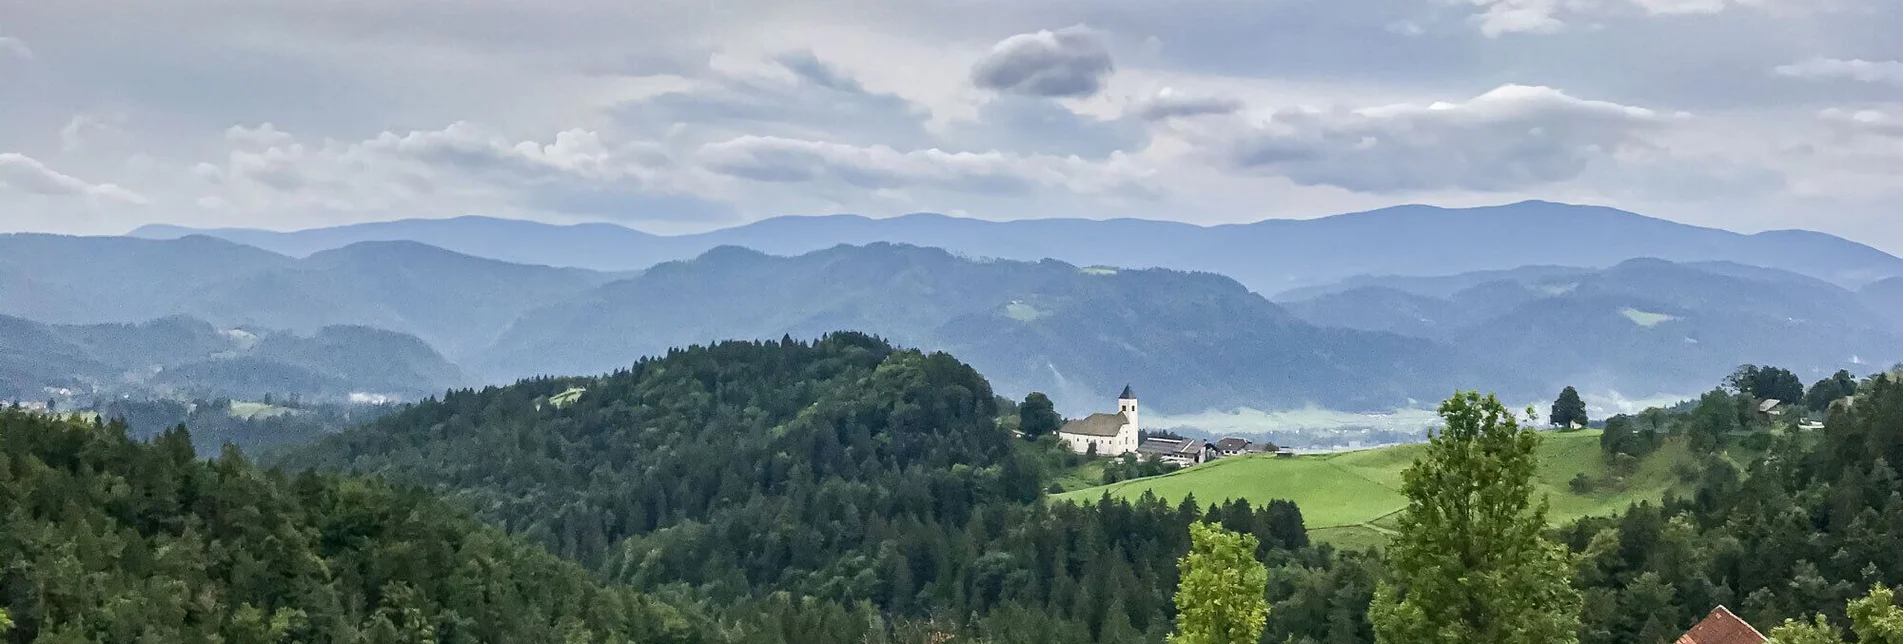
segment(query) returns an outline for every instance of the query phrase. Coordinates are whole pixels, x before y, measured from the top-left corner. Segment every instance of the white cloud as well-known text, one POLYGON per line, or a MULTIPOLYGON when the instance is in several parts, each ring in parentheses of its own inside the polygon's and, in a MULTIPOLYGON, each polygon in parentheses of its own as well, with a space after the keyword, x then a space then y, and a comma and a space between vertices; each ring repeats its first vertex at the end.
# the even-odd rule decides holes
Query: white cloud
POLYGON ((1097 94, 1115 67, 1101 32, 1079 25, 1054 31, 1045 30, 1011 36, 999 42, 972 67, 971 80, 976 86, 1001 92, 1038 96, 1082 98, 1097 94))
POLYGON ((134 205, 147 204, 149 200, 138 194, 111 183, 94 184, 53 170, 36 159, 17 153, 0 153, 0 185, 18 192, 35 195, 62 197, 86 197, 134 205))
POLYGON ((1571 18, 1578 16, 1603 17, 1636 11, 1643 15, 1660 16, 1702 15, 1717 14, 1739 7, 1768 7, 1773 5, 1798 9, 1813 4, 1825 4, 1828 0, 1805 0, 1801 3, 1784 0, 1441 0, 1447 2, 1476 7, 1479 11, 1471 17, 1485 36, 1494 37, 1516 33, 1554 33, 1566 29, 1571 18))
POLYGON ((0 36, 0 59, 11 57, 27 60, 35 60, 35 54, 24 41, 18 38, 0 36))
POLYGON ((1645 145, 1640 134, 1677 119, 1678 115, 1602 101, 1582 100, 1548 87, 1506 85, 1461 103, 1403 104, 1355 109, 1292 109, 1273 112, 1267 120, 1237 132, 1223 131, 1204 144, 1217 150, 1233 170, 1280 175, 1304 185, 1328 185, 1364 192, 1389 193, 1445 189, 1497 192, 1518 190, 1574 179, 1591 164, 1624 147, 1645 145))
POLYGON ((1152 96, 1136 104, 1131 111, 1137 117, 1149 120, 1232 114, 1244 108, 1244 102, 1234 97, 1193 95, 1184 93, 1165 87, 1152 96))
POLYGON ((1903 137, 1903 116, 1893 115, 1883 111, 1872 109, 1849 110, 1840 108, 1831 108, 1819 112, 1819 119, 1826 123, 1854 134, 1872 134, 1897 137, 1903 137))
POLYGON ((61 148, 62 152, 74 152, 98 143, 103 140, 112 140, 123 139, 125 135, 123 127, 126 121, 125 115, 116 113, 101 115, 83 113, 74 115, 60 131, 61 148))
POLYGON ((389 132, 358 142, 328 140, 310 146, 269 125, 230 128, 225 138, 233 145, 223 165, 197 164, 191 172, 220 194, 211 195, 239 210, 264 213, 274 209, 343 212, 392 212, 415 209, 434 214, 463 214, 477 208, 504 209, 515 212, 606 214, 656 218, 702 215, 717 209, 698 205, 668 184, 663 172, 670 160, 650 143, 610 141, 597 131, 574 129, 557 132, 551 141, 511 141, 468 122, 456 122, 440 130, 389 132), (673 210, 647 210, 663 203, 673 210))
POLYGON ((1806 61, 1779 66, 1774 69, 1775 74, 1786 77, 1810 79, 1849 80, 1866 83, 1903 84, 1903 61, 1870 61, 1859 59, 1815 58, 1806 61))

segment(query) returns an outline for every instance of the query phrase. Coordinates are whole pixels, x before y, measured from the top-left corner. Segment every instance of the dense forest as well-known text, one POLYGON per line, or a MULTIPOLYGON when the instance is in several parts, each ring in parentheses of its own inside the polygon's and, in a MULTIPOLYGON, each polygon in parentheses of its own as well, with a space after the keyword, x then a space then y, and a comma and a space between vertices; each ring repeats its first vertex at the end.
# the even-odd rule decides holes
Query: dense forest
POLYGON ((603 378, 534 380, 510 387, 457 392, 357 430, 330 437, 293 457, 298 464, 350 468, 425 485, 464 501, 484 518, 598 570, 605 578, 651 591, 682 590, 741 621, 761 612, 760 598, 799 597, 801 620, 788 620, 779 634, 788 642, 858 642, 866 635, 844 624, 921 622, 1008 642, 1154 642, 1168 631, 1177 560, 1189 546, 1187 524, 1204 518, 1257 537, 1262 557, 1277 564, 1275 600, 1300 603, 1283 614, 1342 612, 1336 626, 1321 618, 1301 627, 1364 634, 1366 629, 1334 595, 1372 592, 1372 573, 1359 559, 1339 560, 1328 550, 1309 547, 1298 509, 1291 504, 1168 505, 1156 500, 1047 507, 1041 500, 1054 469, 1067 457, 1053 440, 1024 441, 999 423, 1003 411, 981 375, 948 355, 900 350, 869 336, 846 333, 811 342, 736 342, 678 350, 603 378))
MULTIPOLYGON (((209 462, 196 460, 185 430, 168 431, 142 445, 120 424, 80 423, 6 411, 0 495, 0 604, 14 624, 10 641, 394 641, 1097 642, 1159 642, 1180 626, 1179 562, 1191 548, 1191 524, 1209 522, 1245 536, 1266 569, 1264 643, 1331 644, 1374 642, 1397 579, 1421 579, 1437 548, 1420 513, 1448 494, 1420 484, 1395 552, 1345 552, 1310 541, 1294 504, 1103 499, 1086 505, 1048 502, 1045 490, 1078 461, 1049 438, 1020 436, 1021 408, 997 398, 977 371, 949 356, 898 349, 872 336, 840 332, 815 341, 732 342, 679 349, 600 378, 542 378, 504 387, 456 391, 273 459, 303 471, 258 470, 234 449, 209 462), (161 610, 126 599, 164 587, 177 600, 161 610)), ((1546 529, 1535 499, 1514 500, 1524 553, 1551 547, 1570 604, 1542 624, 1562 624, 1586 644, 1669 642, 1720 603, 1766 630, 1790 617, 1850 624, 1846 603, 1903 580, 1903 482, 1889 464, 1903 458, 1903 383, 1891 376, 1831 376, 1806 389, 1783 369, 1747 367, 1715 391, 1685 405, 1603 420, 1603 458, 1628 468, 1675 442, 1695 456, 1676 469, 1680 493, 1614 515, 1546 529), (1777 415, 1761 403, 1774 395, 1793 402, 1777 415)), ((1495 417, 1483 424, 1522 454, 1519 464, 1471 466, 1473 472, 1530 472, 1531 430, 1504 431, 1495 417)), ((1430 453, 1473 454, 1454 445, 1430 453)))
POLYGON ((127 438, 125 425, 63 420, 17 410, 0 410, 0 613, 0 642, 84 642, 325 642, 383 644, 426 642, 693 642, 711 639, 714 629, 683 610, 624 588, 598 583, 578 566, 521 543, 420 492, 379 482, 307 471, 294 476, 258 469, 233 449, 210 461, 198 459, 186 430, 175 428, 144 444, 127 438))

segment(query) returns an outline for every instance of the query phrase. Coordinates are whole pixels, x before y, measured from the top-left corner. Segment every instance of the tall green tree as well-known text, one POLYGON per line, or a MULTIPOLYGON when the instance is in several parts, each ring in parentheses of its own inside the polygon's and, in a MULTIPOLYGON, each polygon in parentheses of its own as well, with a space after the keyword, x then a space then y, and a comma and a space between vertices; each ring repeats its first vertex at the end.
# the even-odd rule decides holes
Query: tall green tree
POLYGON ((1552 425, 1564 429, 1576 423, 1582 427, 1588 424, 1588 417, 1585 404, 1576 389, 1571 386, 1566 386, 1552 405, 1549 420, 1552 425))
MULTIPOLYGON (((1893 591, 1878 584, 1866 596, 1849 602, 1846 611, 1859 644, 1903 644, 1903 609, 1895 605, 1893 591)), ((1770 633, 1770 644, 1844 644, 1843 634, 1822 615, 1817 615, 1809 622, 1788 620, 1770 633)))
POLYGON ((1266 568, 1255 558, 1259 540, 1253 535, 1234 533, 1212 524, 1198 522, 1190 524, 1191 550, 1179 561, 1180 581, 1174 600, 1178 611, 1176 633, 1169 638, 1170 644, 1250 644, 1258 641, 1263 631, 1269 610, 1265 596, 1268 576, 1266 568))
POLYGON ((1464 391, 1442 404, 1439 411, 1446 428, 1431 434, 1426 451, 1404 474, 1403 491, 1410 503, 1399 519, 1400 534, 1389 547, 1390 575, 1379 587, 1369 613, 1380 644, 1570 644, 1577 641, 1581 598, 1570 584, 1571 567, 1565 550, 1541 536, 1546 526, 1547 500, 1534 500, 1532 480, 1539 437, 1493 396, 1464 391))
POLYGON ((1043 392, 1030 392, 1018 409, 1020 432, 1028 438, 1035 438, 1056 433, 1061 428, 1062 418, 1055 410, 1053 401, 1043 392))
POLYGON ((1858 380, 1846 370, 1840 370, 1829 378, 1819 380, 1809 389, 1805 396, 1806 407, 1815 411, 1826 411, 1830 404, 1838 400, 1855 395, 1858 387, 1858 380))

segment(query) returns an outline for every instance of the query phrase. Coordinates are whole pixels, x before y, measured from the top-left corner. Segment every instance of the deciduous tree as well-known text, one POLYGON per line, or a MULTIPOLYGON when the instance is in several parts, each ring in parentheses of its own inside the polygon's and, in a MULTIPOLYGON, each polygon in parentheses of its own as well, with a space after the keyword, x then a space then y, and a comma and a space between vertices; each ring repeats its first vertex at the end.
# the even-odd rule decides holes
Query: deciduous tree
POLYGON ((1585 404, 1576 389, 1571 386, 1566 386, 1553 404, 1549 418, 1551 424, 1562 429, 1568 428, 1575 423, 1582 427, 1589 423, 1585 404))
POLYGON ((1056 433, 1061 428, 1062 418, 1055 410, 1053 401, 1043 392, 1030 392, 1019 407, 1019 430, 1027 438, 1035 438, 1056 433))
POLYGON ((1176 633, 1169 638, 1170 644, 1250 644, 1258 641, 1264 628, 1269 610, 1266 598, 1267 570, 1256 558, 1258 542, 1256 536, 1235 533, 1207 523, 1197 522, 1189 525, 1192 549, 1179 561, 1180 581, 1174 600, 1178 611, 1176 633))
POLYGON ((1532 480, 1539 437, 1494 397, 1462 392, 1444 403, 1439 410, 1446 427, 1432 434, 1425 453, 1404 475, 1403 491, 1410 502, 1399 520, 1400 534, 1389 547, 1390 573, 1377 592, 1370 614, 1378 643, 1387 644, 1548 644, 1577 642, 1581 599, 1570 583, 1570 566, 1564 550, 1543 538, 1547 501, 1534 499, 1532 480))

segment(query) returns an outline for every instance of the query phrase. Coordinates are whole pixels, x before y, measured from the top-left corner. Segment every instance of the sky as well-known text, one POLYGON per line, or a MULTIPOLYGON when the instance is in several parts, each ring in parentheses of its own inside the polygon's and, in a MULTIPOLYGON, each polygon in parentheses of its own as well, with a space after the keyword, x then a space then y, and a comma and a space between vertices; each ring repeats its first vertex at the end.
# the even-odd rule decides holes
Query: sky
POLYGON ((0 0, 0 230, 117 235, 144 223, 293 229, 403 218, 478 214, 565 223, 602 220, 660 233, 695 232, 783 214, 936 212, 989 219, 1139 217, 1207 224, 1319 216, 1411 202, 1466 207, 1532 199, 1608 205, 1688 223, 1745 231, 1807 227, 1903 253, 1903 1, 1869 0, 342 0, 273 3, 253 0, 0 0))

